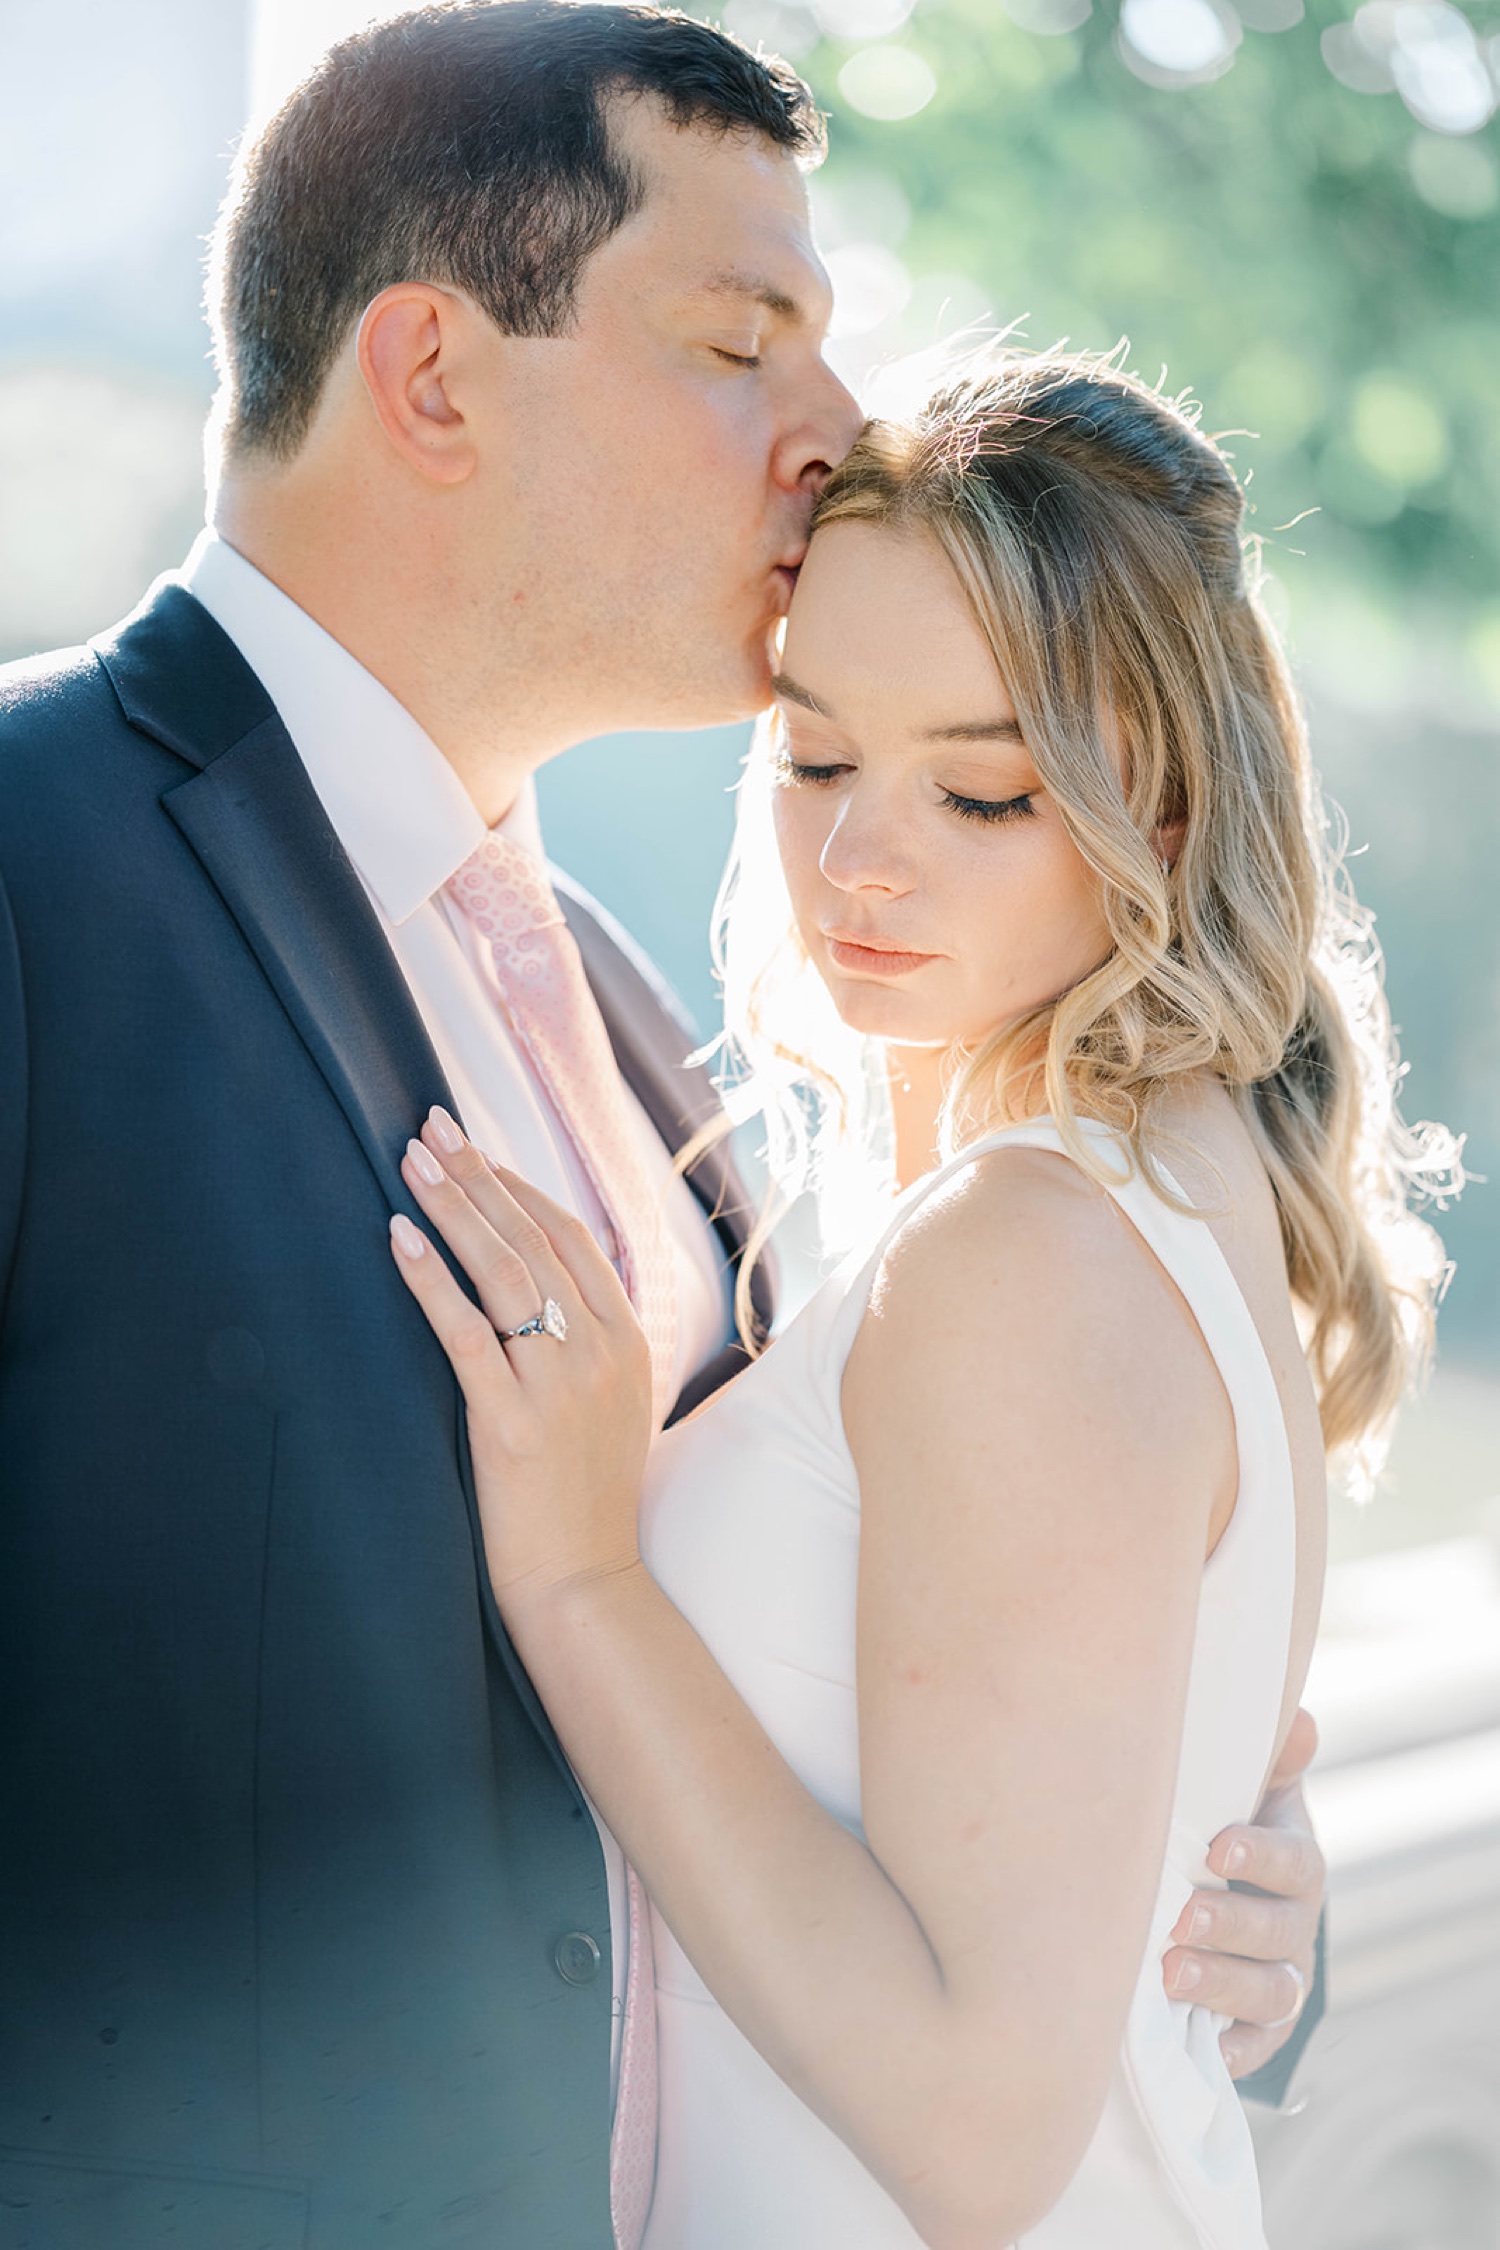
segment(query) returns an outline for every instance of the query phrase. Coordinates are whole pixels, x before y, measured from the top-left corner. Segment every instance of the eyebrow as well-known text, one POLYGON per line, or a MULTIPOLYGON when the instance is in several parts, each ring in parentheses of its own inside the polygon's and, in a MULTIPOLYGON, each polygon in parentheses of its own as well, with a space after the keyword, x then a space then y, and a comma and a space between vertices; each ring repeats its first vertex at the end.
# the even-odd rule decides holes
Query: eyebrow
POLYGON ((794 298, 762 276, 733 269, 726 269, 711 276, 694 291, 695 295, 727 296, 755 302, 777 317, 796 323, 804 322, 808 316, 804 307, 794 298))
POLYGON ((778 699, 790 702, 808 710, 816 715, 832 720, 834 714, 807 689, 787 674, 779 672, 773 676, 771 683, 772 695, 778 699))
POLYGON ((1019 744, 1024 740, 1020 722, 1013 717, 1006 719, 977 720, 922 730, 920 739, 941 742, 1003 742, 1019 744))
MULTIPOLYGON (((921 730, 918 739, 936 742, 998 742, 1021 744, 1024 739, 1019 719, 1011 718, 995 718, 961 722, 921 730)), ((785 673, 777 673, 771 683, 773 696, 797 705, 833 723, 837 723, 831 710, 808 689, 785 673)))

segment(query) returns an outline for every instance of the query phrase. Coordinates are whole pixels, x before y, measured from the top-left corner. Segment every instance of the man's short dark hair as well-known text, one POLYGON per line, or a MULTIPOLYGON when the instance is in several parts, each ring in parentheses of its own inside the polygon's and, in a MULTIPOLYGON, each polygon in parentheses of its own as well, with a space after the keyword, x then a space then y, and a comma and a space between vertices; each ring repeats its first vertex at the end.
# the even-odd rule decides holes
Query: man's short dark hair
POLYGON ((584 263, 644 202, 645 184, 610 143, 607 98, 618 93, 655 96, 674 124, 758 135, 808 165, 823 153, 823 122, 808 89, 790 68, 673 9, 569 0, 448 0, 388 20, 333 47, 243 154, 216 230, 209 275, 227 451, 288 459, 300 448, 334 357, 367 304, 381 289, 406 279, 442 282, 468 292, 508 334, 543 337, 567 332, 584 263))

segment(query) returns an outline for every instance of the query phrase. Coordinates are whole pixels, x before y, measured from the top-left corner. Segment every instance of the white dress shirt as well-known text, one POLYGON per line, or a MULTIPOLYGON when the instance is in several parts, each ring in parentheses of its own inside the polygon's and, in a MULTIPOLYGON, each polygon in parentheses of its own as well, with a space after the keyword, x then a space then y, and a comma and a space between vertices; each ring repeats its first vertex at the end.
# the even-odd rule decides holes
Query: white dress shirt
MULTIPOLYGON (((333 637, 212 529, 203 531, 183 567, 182 581, 235 644, 272 698, 333 828, 361 880, 425 1025, 466 1129, 475 1143, 581 1216, 603 1240, 605 1215, 550 1099, 508 1024, 489 947, 443 888, 486 835, 485 823, 448 761, 402 704, 333 637)), ((662 1188, 678 1284, 675 1389, 720 1349, 727 1332, 729 1296, 723 1253, 704 1215, 635 1097, 624 1089, 652 1175, 662 1188)), ((614 1979, 615 2069, 626 1971, 628 1921, 621 1854, 601 1823, 609 1883, 614 1979)), ((500 827, 509 838, 544 858, 533 789, 529 782, 500 827)))

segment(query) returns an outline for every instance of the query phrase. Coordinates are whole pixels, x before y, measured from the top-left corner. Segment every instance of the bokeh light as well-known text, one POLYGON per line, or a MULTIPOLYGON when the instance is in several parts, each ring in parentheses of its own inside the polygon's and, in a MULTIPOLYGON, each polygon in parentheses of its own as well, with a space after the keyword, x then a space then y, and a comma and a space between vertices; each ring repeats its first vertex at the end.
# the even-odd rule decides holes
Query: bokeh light
POLYGON ((839 71, 837 87, 844 103, 863 116, 883 122, 901 121, 915 116, 930 103, 938 87, 934 73, 922 56, 906 45, 881 43, 859 49, 839 71))
POLYGON ((1039 35, 1056 37, 1078 29, 1093 13, 1092 0, 1004 0, 1005 14, 1019 27, 1039 35))
POLYGON ((853 42, 881 39, 899 31, 913 13, 914 0, 813 0, 813 13, 822 32, 830 39, 853 42))
POLYGON ((1490 215, 1500 202, 1500 176, 1493 153, 1476 141, 1421 133, 1413 136, 1407 154, 1408 170, 1418 193, 1430 207, 1448 217, 1475 220, 1490 215))
POLYGON ((1377 371, 1364 375, 1353 394, 1350 424, 1353 443, 1370 467, 1394 486, 1408 489, 1422 487, 1440 475, 1450 463, 1452 447, 1445 419, 1430 395, 1411 380, 1396 373, 1377 371))
POLYGON ((1122 0, 1119 24, 1120 53, 1128 66, 1152 83, 1188 85, 1205 82, 1229 68, 1242 35, 1240 18, 1226 0, 1122 0))

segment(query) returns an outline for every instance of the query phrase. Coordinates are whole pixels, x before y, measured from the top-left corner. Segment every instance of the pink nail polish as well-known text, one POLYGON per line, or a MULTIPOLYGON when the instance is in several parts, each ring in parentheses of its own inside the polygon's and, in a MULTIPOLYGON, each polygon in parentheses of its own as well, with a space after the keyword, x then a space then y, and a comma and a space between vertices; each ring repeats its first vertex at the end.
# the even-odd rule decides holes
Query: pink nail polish
POLYGON ((442 1184, 445 1177, 442 1167, 438 1161, 422 1142, 414 1138, 407 1143, 407 1157, 413 1169, 426 1184, 434 1187, 442 1184))
POLYGON ((454 1154, 462 1150, 464 1137, 457 1124, 443 1107, 435 1104, 429 1112, 429 1122, 434 1138, 445 1153, 454 1154))
POLYGON ((421 1234, 404 1215, 397 1214, 392 1218, 390 1226, 391 1238, 396 1249, 404 1258, 413 1261, 425 1255, 427 1246, 421 1234))

